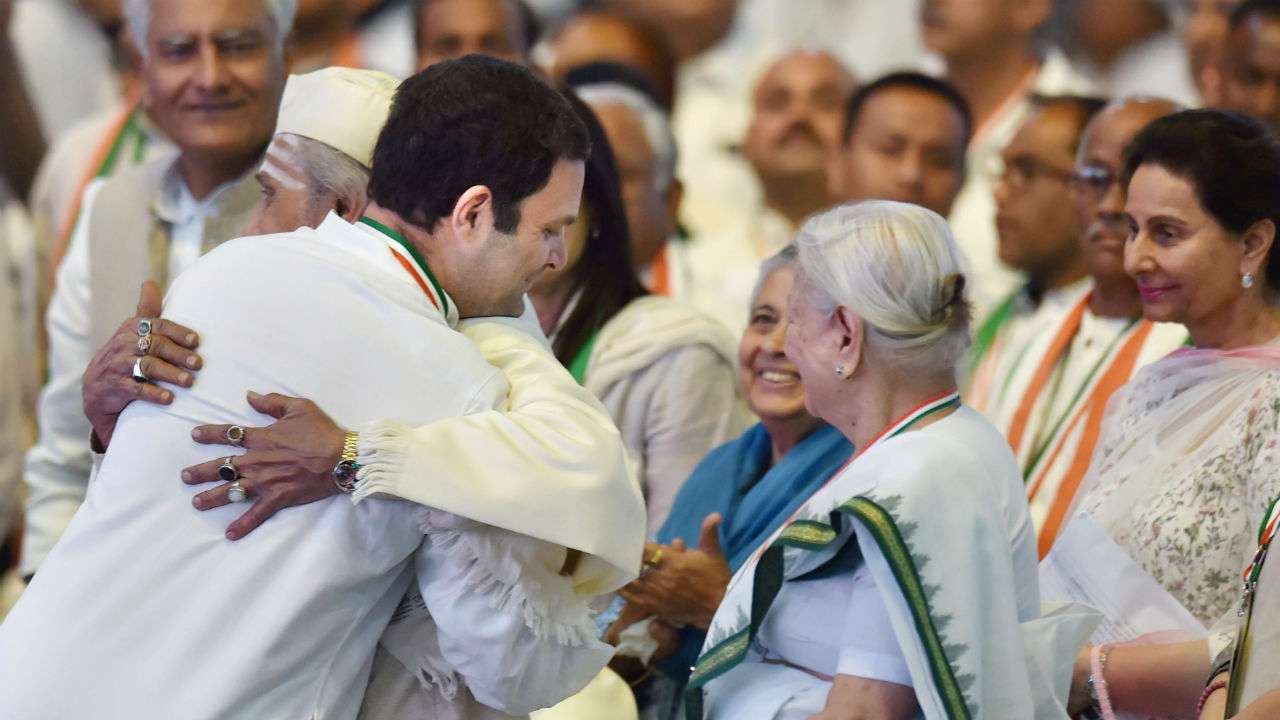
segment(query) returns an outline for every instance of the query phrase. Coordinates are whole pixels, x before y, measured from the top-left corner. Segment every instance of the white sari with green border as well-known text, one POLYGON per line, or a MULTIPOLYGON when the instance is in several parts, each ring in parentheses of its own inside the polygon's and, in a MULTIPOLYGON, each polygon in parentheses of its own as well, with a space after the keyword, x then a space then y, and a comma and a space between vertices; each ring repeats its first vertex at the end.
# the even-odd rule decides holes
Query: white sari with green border
MULTIPOLYGON (((882 594, 924 718, 1067 718, 1063 707, 1076 651, 1093 627, 1095 616, 1078 606, 1061 607, 1042 617, 1038 591, 1035 537, 1027 512, 1021 476, 1004 438, 973 410, 960 406, 953 414, 914 432, 903 432, 913 417, 904 418, 851 462, 808 501, 767 550, 738 570, 714 619, 690 682, 689 717, 741 720, 769 719, 788 699, 776 696, 762 703, 761 687, 777 688, 777 696, 796 690, 798 675, 791 667, 763 664, 752 642, 778 592, 804 592, 804 578, 822 573, 844 551, 857 550, 882 594)), ((917 409, 916 418, 957 405, 954 393, 917 409)), ((815 624, 844 618, 839 608, 813 607, 815 624)))

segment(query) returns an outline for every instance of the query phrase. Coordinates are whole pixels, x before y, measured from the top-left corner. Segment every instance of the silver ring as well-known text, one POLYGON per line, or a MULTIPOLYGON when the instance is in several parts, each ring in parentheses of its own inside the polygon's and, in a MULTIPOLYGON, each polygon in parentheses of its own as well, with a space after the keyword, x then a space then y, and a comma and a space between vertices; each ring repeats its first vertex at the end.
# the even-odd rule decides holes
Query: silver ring
POLYGON ((150 380, 143 371, 142 364, 143 357, 138 357, 135 361, 132 370, 132 377, 136 382, 141 383, 149 382, 150 380))
POLYGON ((152 336, 150 334, 139 336, 136 345, 136 350, 138 355, 143 356, 147 355, 149 350, 152 346, 152 336))
POLYGON ((236 503, 242 502, 246 499, 247 494, 240 482, 238 480, 232 482, 228 488, 227 495, 229 502, 236 503))
POLYGON ((233 462, 233 457, 227 457, 219 467, 217 471, 219 478, 226 482, 234 482, 240 478, 239 472, 233 462))
POLYGON ((154 322, 154 320, 147 318, 138 319, 136 330, 137 335, 141 337, 151 335, 154 322))
POLYGON ((242 426, 236 425, 230 425, 225 432, 225 438, 229 444, 239 446, 243 441, 245 434, 245 430, 242 426))

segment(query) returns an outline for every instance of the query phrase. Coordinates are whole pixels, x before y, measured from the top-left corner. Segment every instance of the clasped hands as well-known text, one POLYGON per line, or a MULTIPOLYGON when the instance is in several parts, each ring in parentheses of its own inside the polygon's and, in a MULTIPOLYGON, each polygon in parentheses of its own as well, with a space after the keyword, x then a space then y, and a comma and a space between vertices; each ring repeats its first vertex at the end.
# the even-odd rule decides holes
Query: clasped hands
MULTIPOLYGON (((227 438, 228 425, 204 425, 193 429, 192 438, 200 444, 238 446, 246 451, 240 455, 228 451, 241 477, 239 481, 252 505, 227 528, 226 537, 239 540, 283 508, 309 503, 338 493, 332 472, 341 455, 345 431, 311 401, 274 393, 262 395, 249 391, 247 396, 250 407, 277 420, 268 427, 245 427, 243 438, 235 444, 227 438)), ((120 413, 135 399, 166 406, 172 403, 175 395, 161 383, 189 389, 204 361, 197 352, 199 337, 195 331, 166 319, 152 322, 151 341, 142 358, 141 369, 151 382, 137 382, 132 376, 132 368, 139 355, 138 319, 158 319, 162 309, 159 288, 154 282, 143 284, 135 317, 126 320, 91 361, 84 376, 83 407, 93 429, 96 450, 103 451, 110 442, 120 413)), ((217 468, 223 463, 221 458, 183 469, 181 481, 194 485, 220 481, 217 468)), ((191 502, 200 511, 228 504, 228 483, 196 495, 191 502)))

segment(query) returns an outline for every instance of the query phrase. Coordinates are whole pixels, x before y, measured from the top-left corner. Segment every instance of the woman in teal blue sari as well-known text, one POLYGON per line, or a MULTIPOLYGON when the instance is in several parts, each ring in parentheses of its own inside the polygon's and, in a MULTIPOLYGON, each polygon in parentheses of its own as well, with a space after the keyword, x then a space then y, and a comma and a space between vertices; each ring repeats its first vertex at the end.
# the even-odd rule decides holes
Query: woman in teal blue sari
POLYGON ((787 322, 787 303, 795 275, 795 249, 789 247, 764 263, 752 302, 748 326, 739 345, 740 383, 750 408, 762 420, 737 439, 713 450, 694 470, 674 502, 670 515, 646 550, 644 574, 619 593, 627 603, 606 637, 620 646, 620 656, 614 667, 637 686, 646 717, 667 718, 702 644, 706 630, 733 573, 802 503, 848 459, 853 449, 842 434, 808 413, 798 373, 783 351, 787 322))

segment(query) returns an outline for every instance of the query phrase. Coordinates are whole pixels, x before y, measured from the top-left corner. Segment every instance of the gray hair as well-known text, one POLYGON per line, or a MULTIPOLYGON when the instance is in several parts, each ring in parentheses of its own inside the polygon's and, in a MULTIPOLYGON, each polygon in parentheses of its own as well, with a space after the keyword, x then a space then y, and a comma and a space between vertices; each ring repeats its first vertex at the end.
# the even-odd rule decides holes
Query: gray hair
POLYGON ((813 217, 804 224, 797 239, 800 265, 811 291, 810 299, 818 310, 829 315, 840 305, 864 320, 866 327, 866 345, 903 375, 954 372, 969 343, 970 309, 965 297, 961 255, 946 221, 934 211, 910 204, 876 200, 838 206, 813 217))
POLYGON ((649 96, 625 84, 614 82, 586 83, 575 90, 579 97, 588 105, 620 105, 634 113, 640 121, 648 143, 654 156, 656 190, 664 193, 674 180, 678 157, 677 146, 670 117, 649 96))
POLYGON ((361 204, 367 199, 367 192, 370 176, 370 170, 346 154, 320 141, 290 133, 280 133, 281 137, 288 137, 292 142, 292 150, 300 165, 307 172, 309 189, 314 198, 329 192, 342 197, 358 198, 361 204))
MULTIPOLYGON (((153 0, 124 0, 123 12, 131 37, 144 60, 148 59, 149 53, 147 39, 151 17, 151 8, 153 0)), ((274 23, 276 31, 276 50, 282 50, 286 39, 290 33, 296 12, 297 0, 262 0, 267 13, 274 23)))
POLYGON ((758 276, 751 292, 749 310, 755 306, 766 282, 776 271, 794 266, 798 256, 798 249, 795 243, 791 243, 762 262, 758 276))

